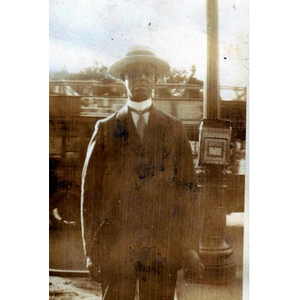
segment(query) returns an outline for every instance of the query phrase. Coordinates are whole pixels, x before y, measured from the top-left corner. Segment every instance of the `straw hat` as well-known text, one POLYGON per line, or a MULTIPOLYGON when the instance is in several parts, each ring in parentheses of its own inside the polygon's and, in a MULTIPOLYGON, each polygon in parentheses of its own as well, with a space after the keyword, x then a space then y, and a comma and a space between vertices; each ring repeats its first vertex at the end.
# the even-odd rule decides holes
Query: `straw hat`
POLYGON ((165 74, 169 71, 170 67, 168 63, 160 58, 156 57, 155 53, 146 46, 140 45, 136 45, 130 47, 128 52, 125 57, 115 63, 110 67, 109 72, 113 77, 123 79, 124 73, 129 65, 136 62, 145 62, 153 64, 157 69, 158 74, 161 76, 165 74))

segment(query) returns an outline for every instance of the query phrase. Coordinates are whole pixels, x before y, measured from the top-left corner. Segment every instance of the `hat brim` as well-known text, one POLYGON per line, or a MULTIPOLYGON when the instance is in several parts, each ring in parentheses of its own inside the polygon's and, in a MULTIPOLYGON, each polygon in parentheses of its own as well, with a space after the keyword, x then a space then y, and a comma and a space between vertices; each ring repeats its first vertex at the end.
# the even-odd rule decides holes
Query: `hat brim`
POLYGON ((122 76, 126 70, 127 66, 133 63, 140 62, 144 62, 153 64, 157 69, 157 72, 160 77, 166 74, 170 69, 170 68, 169 64, 165 61, 161 59, 154 56, 140 55, 137 55, 133 56, 128 56, 123 58, 112 65, 109 70, 109 74, 116 78, 123 79, 122 76))

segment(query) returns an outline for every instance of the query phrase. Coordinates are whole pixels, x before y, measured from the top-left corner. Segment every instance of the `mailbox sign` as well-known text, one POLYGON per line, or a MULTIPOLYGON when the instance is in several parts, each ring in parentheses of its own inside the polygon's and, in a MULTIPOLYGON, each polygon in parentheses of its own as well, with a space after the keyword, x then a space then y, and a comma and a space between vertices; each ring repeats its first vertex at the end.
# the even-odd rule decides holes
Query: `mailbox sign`
POLYGON ((232 130, 227 121, 222 122, 221 120, 205 120, 201 122, 200 131, 200 164, 205 165, 209 164, 220 165, 230 165, 230 147, 232 130))

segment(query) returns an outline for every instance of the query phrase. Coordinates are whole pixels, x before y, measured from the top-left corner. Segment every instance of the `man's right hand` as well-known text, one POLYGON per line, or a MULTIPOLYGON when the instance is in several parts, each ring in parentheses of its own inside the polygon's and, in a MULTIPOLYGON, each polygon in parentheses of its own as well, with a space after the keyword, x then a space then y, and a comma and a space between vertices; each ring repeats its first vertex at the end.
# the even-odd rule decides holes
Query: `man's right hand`
POLYGON ((202 278, 204 270, 204 266, 201 260, 199 255, 196 251, 191 249, 192 250, 189 250, 187 255, 184 257, 183 262, 184 274, 184 278, 191 281, 198 282, 198 280, 202 278))
POLYGON ((86 268, 89 270, 91 270, 92 264, 92 262, 90 258, 88 257, 87 256, 86 264, 86 268))

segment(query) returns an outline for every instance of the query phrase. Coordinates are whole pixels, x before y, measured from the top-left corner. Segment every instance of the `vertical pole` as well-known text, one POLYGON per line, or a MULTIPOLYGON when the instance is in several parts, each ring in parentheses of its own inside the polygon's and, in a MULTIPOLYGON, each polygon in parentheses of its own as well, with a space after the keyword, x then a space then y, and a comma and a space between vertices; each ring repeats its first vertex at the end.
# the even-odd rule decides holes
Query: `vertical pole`
POLYGON ((206 86, 204 94, 204 119, 215 119, 219 117, 219 48, 218 25, 218 0, 206 0, 207 29, 207 61, 206 82, 206 86))
POLYGON ((204 118, 201 123, 199 131, 199 138, 200 146, 196 171, 198 175, 198 184, 202 191, 201 204, 201 228, 199 254, 203 267, 201 271, 194 276, 193 280, 203 283, 212 284, 224 284, 235 279, 236 273, 236 265, 232 257, 233 251, 232 246, 227 243, 226 238, 226 193, 229 183, 227 172, 229 161, 218 160, 214 154, 210 153, 209 142, 212 145, 218 145, 222 144, 221 140, 226 141, 226 147, 222 147, 221 154, 222 159, 228 157, 231 149, 228 149, 231 139, 231 128, 227 122, 219 119, 219 53, 218 49, 219 45, 218 34, 218 0, 206 0, 207 26, 207 67, 206 82, 204 96, 204 108, 203 112, 204 118))

